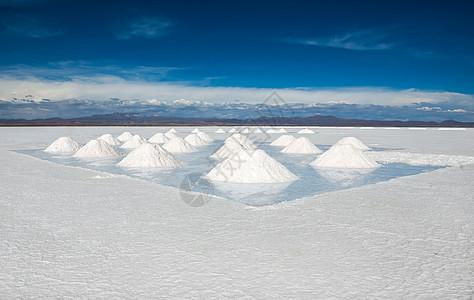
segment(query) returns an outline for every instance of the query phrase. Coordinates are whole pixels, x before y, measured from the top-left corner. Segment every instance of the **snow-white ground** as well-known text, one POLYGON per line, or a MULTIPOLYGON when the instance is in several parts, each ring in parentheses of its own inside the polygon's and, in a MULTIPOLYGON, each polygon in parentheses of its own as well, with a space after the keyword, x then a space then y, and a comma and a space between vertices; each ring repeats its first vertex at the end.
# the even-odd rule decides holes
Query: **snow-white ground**
MULTIPOLYGON (((269 298, 376 298, 469 299, 473 297, 474 275, 474 165, 468 164, 474 154, 474 130, 413 130, 314 128, 319 134, 308 136, 316 144, 331 145, 344 136, 355 136, 371 147, 401 149, 390 156, 391 160, 416 160, 415 155, 431 154, 453 166, 422 174, 394 179, 376 184, 314 196, 277 205, 257 208, 215 197, 202 207, 189 206, 181 200, 182 192, 176 189, 137 179, 60 165, 16 153, 11 150, 44 148, 59 136, 71 136, 83 143, 104 133, 112 133, 116 136, 126 130, 147 138, 161 130, 156 128, 0 128, 0 299, 47 298, 209 298, 240 297, 264 299, 269 298), (462 161, 455 156, 465 156, 462 161)), ((213 138, 217 128, 201 128, 213 138)), ((177 128, 179 132, 189 133, 191 129, 177 128)), ((298 130, 289 128, 290 135, 298 130)))

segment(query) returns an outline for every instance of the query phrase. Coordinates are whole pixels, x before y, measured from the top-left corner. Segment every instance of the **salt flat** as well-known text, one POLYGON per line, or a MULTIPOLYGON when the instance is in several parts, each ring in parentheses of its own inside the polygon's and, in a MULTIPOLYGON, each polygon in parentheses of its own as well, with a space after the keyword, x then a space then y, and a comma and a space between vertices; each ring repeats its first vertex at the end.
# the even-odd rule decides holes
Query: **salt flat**
MULTIPOLYGON (((473 296, 474 242, 474 165, 462 165, 342 191, 327 193, 273 206, 253 207, 215 197, 202 207, 191 207, 182 201, 179 190, 132 178, 59 165, 10 151, 13 150, 43 148, 60 136, 72 136, 82 143, 106 133, 117 135, 126 130, 147 138, 158 132, 156 128, 90 128, 0 128, 0 294, 2 299, 33 298, 220 298, 224 297, 265 298, 410 298, 469 299, 473 296)), ((344 136, 355 136, 371 147, 402 149, 403 153, 474 156, 474 130, 455 131, 431 129, 411 130, 312 128, 319 134, 306 136, 320 144, 331 145, 344 136)), ((212 137, 217 128, 202 128, 212 137)), ((192 129, 177 129, 188 132, 192 129)))

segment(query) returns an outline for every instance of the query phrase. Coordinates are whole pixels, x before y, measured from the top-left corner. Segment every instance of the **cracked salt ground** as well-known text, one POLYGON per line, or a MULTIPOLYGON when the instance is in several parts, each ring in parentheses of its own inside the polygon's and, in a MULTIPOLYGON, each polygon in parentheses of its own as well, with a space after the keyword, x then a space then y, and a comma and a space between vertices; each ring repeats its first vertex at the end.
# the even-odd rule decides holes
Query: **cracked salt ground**
MULTIPOLYGON (((380 168, 367 170, 353 169, 315 169, 308 164, 316 158, 315 154, 300 155, 290 155, 280 152, 280 147, 271 146, 267 143, 263 143, 258 146, 300 178, 294 182, 278 183, 254 183, 250 184, 217 182, 212 182, 214 188, 212 192, 217 196, 255 206, 269 205, 333 191, 356 187, 388 180, 399 177, 413 175, 430 171, 440 168, 439 166, 413 165, 395 162, 383 164, 380 168)), ((180 161, 184 162, 184 166, 173 168, 153 169, 141 168, 123 168, 115 165, 125 156, 115 158, 80 160, 63 155, 52 155, 39 150, 25 150, 20 152, 43 159, 67 165, 79 167, 134 177, 161 184, 178 188, 186 177, 192 174, 207 174, 219 161, 208 158, 222 145, 222 141, 217 141, 208 146, 201 147, 199 152, 193 153, 175 153, 175 157, 180 161)), ((197 181, 195 185, 191 186, 190 190, 196 192, 207 191, 208 182, 204 179, 197 181)), ((128 154, 131 150, 122 149, 124 155, 128 154)), ((327 150, 330 146, 320 146, 323 151, 327 150)))
MULTIPOLYGON (((151 299, 162 298, 331 299, 472 299, 474 250, 474 164, 474 130, 451 132, 432 130, 387 130, 381 129, 365 130, 342 128, 312 128, 319 133, 309 138, 318 145, 332 145, 344 136, 355 136, 370 145, 377 144, 382 148, 405 148, 403 157, 390 155, 390 161, 426 159, 435 154, 437 163, 457 166, 461 155, 464 167, 449 167, 421 174, 323 194, 270 206, 253 207, 215 197, 204 206, 191 207, 183 202, 177 189, 120 175, 109 176, 105 173, 79 168, 74 168, 16 153, 12 149, 43 149, 58 136, 72 136, 83 144, 101 134, 109 132, 116 136, 127 130, 144 137, 151 137, 158 128, 97 128, 0 128, 0 240, 0 299, 151 299)), ((178 128, 180 136, 193 130, 178 128)), ((217 128, 202 128, 213 133, 217 128)))

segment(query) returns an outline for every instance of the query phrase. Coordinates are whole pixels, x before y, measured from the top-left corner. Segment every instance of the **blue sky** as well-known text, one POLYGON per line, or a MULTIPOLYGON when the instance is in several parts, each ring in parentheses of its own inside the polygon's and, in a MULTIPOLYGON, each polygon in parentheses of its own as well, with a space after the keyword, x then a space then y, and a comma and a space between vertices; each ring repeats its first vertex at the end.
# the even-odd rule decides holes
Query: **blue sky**
MULTIPOLYGON (((459 119, 468 120, 472 119, 474 86, 474 1, 236 1, 142 1, 0 0, 0 101, 12 103, 19 99, 62 101, 74 99, 91 101, 99 106, 112 98, 147 101, 153 99, 170 101, 181 98, 212 102, 235 102, 259 103, 274 90, 279 91, 289 103, 342 102, 350 104, 391 106, 398 107, 422 102, 446 110, 460 109, 459 119)), ((44 116, 62 116, 67 112, 50 109, 44 116)), ((22 113, 12 110, 11 114, 21 117, 22 113)))

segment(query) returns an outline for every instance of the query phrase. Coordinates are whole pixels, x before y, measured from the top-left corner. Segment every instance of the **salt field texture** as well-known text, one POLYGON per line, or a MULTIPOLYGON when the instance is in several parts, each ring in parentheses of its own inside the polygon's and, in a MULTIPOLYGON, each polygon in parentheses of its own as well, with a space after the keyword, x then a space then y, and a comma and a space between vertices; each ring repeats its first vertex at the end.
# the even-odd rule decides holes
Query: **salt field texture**
MULTIPOLYGON (((71 154, 41 152, 58 137, 70 136, 83 145, 107 132, 117 136, 127 130, 147 139, 157 132, 166 132, 168 128, 123 127, 107 128, 94 127, 72 128, 0 128, 1 183, 0 198, 0 292, 1 298, 137 298, 171 297, 176 298, 226 298, 233 297, 256 298, 406 298, 469 299, 472 295, 473 278, 474 218, 474 130, 410 130, 403 127, 399 130, 342 128, 309 128, 318 134, 302 135, 297 133, 301 128, 285 128, 294 137, 306 136, 324 152, 343 137, 355 136, 375 151, 363 152, 383 166, 368 173, 361 171, 355 178, 364 178, 388 166, 405 170, 412 168, 418 175, 396 177, 374 183, 365 181, 352 189, 353 171, 319 171, 309 166, 315 155, 290 163, 291 156, 279 152, 280 148, 267 145, 278 136, 274 133, 268 143, 256 145, 301 178, 299 168, 312 172, 314 181, 335 182, 348 188, 305 195, 273 205, 253 206, 215 196, 199 207, 188 205, 187 197, 199 195, 147 179, 147 170, 140 176, 98 170, 124 158, 132 149, 119 149, 125 156, 91 160, 76 159, 78 165, 74 167, 30 156, 32 151, 59 160, 72 160, 71 154)), ((176 158, 197 171, 201 170, 198 161, 216 151, 228 134, 213 134, 218 128, 198 128, 216 140, 196 153, 175 154, 176 158)), ((279 195, 304 178, 272 190, 279 195)), ((194 128, 176 128, 179 137, 186 137, 194 128)), ((233 188, 215 184, 215 192, 233 188)), ((255 199, 264 199, 266 195, 255 195, 255 199)))
MULTIPOLYGON (((256 160, 254 156, 258 156, 254 150, 257 146, 251 142, 249 135, 234 134, 223 140, 215 142, 206 147, 202 146, 197 150, 180 138, 175 138, 162 147, 176 155, 176 159, 183 162, 183 167, 170 169, 149 169, 149 165, 160 164, 156 157, 145 158, 139 154, 141 162, 137 161, 136 154, 123 151, 127 158, 119 157, 115 159, 101 160, 96 159, 80 160, 64 155, 57 156, 46 154, 40 150, 24 150, 22 153, 70 166, 86 168, 118 175, 125 175, 179 188, 186 177, 199 178, 189 190, 200 192, 206 192, 232 200, 255 206, 268 205, 293 200, 307 196, 365 185, 404 176, 412 175, 433 170, 440 167, 436 165, 412 165, 391 161, 378 170, 367 171, 362 169, 378 166, 374 161, 372 165, 367 165, 368 158, 360 158, 356 155, 327 158, 321 166, 332 165, 343 169, 320 170, 312 168, 318 165, 313 159, 326 156, 329 152, 318 156, 313 153, 306 153, 304 145, 296 147, 304 153, 289 154, 278 149, 267 142, 259 142, 258 147, 263 150, 267 159, 256 160), (242 149, 251 150, 242 159, 238 154, 242 149), (119 168, 125 166, 132 167, 134 163, 136 168, 119 168), (345 168, 358 168, 350 171, 345 168), (223 158, 228 161, 220 162, 223 158), (269 166, 267 161, 272 161, 269 166)), ((321 152, 307 137, 301 137, 294 142, 301 140, 321 152)), ((324 150, 330 146, 321 146, 324 150)), ((133 142, 131 138, 127 143, 133 142)))

